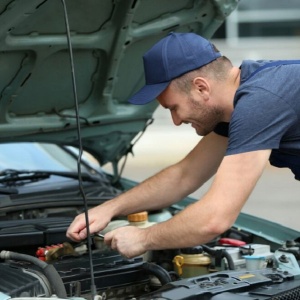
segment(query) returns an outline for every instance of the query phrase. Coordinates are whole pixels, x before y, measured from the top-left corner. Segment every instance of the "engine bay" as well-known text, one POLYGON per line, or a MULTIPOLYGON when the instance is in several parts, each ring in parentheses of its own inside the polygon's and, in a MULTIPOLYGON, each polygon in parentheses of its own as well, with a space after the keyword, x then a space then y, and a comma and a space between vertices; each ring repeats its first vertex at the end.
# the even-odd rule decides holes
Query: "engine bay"
MULTIPOLYGON (((2 221, 0 229, 1 258, 0 271, 2 278, 0 288, 0 299, 27 298, 90 298, 93 288, 100 299, 245 299, 300 299, 300 244, 298 239, 285 241, 282 245, 277 245, 251 233, 233 227, 221 236, 207 244, 191 248, 154 251, 133 259, 127 259, 106 246, 99 236, 91 236, 92 253, 88 252, 87 241, 77 244, 66 240, 65 233, 73 217, 54 217, 37 219, 2 221), (92 285, 91 276, 94 277, 95 286, 92 285)), ((170 211, 158 211, 153 214, 149 213, 149 219, 161 219, 173 217, 170 211)), ((128 225, 128 219, 112 220, 107 230, 128 225)))
MULTIPOLYGON (((127 100, 143 82, 142 56, 153 44, 172 31, 198 33, 209 39, 237 6, 238 0, 149 1, 145 0, 119 1, 101 0, 54 1, 46 0, 5 0, 0 3, 1 34, 0 38, 1 56, 1 134, 0 265, 0 300, 71 299, 75 300, 142 299, 172 300, 195 299, 300 299, 300 235, 288 229, 282 231, 280 226, 267 226, 267 222, 251 218, 240 221, 220 236, 206 244, 191 248, 153 251, 132 259, 127 259, 104 245, 100 236, 94 235, 78 244, 66 239, 66 231, 75 216, 84 211, 84 203, 90 208, 112 198, 137 184, 123 178, 122 174, 128 154, 133 153, 133 147, 153 121, 152 116, 158 104, 131 106, 127 100), (112 163, 113 175, 108 179, 100 167, 112 163), (93 156, 79 161, 83 149, 93 156)), ((196 199, 191 199, 160 211, 148 212, 147 226, 167 220, 196 199)), ((120 226, 127 226, 130 222, 127 218, 112 220, 107 230, 120 226)))

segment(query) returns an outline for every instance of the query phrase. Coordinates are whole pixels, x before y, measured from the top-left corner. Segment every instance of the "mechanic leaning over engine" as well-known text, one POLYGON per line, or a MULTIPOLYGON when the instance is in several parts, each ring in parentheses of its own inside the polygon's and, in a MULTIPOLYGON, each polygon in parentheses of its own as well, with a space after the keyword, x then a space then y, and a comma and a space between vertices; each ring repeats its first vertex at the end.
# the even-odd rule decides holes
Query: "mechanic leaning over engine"
MULTIPOLYGON (((258 61, 244 60, 240 67, 234 67, 229 59, 224 56, 207 40, 193 33, 170 33, 143 55, 146 84, 128 101, 134 105, 143 105, 155 99, 165 108, 170 110, 175 125, 190 124, 202 138, 186 157, 177 163, 161 171, 130 190, 115 198, 89 210, 88 213, 91 233, 99 232, 107 226, 113 217, 146 210, 150 211, 167 207, 181 200, 196 190, 215 174, 214 179, 208 191, 202 198, 168 220, 147 228, 127 226, 116 229, 105 234, 105 243, 126 257, 135 257, 149 250, 155 250, 190 247, 206 243, 221 234, 232 226, 261 175, 269 160, 273 166, 290 168, 296 179, 300 180, 300 60, 290 61, 258 61)), ((67 236, 76 242, 86 238, 87 233, 84 214, 79 214, 67 230, 67 236)))

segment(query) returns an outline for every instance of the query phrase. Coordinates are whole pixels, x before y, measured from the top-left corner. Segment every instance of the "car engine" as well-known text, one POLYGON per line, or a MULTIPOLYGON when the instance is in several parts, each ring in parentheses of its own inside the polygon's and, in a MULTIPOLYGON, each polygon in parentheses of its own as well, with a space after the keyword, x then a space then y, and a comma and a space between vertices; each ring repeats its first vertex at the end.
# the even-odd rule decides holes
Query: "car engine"
MULTIPOLYGON (((94 289, 99 299, 276 299, 300 299, 300 246, 299 241, 288 241, 274 250, 271 244, 257 243, 255 235, 233 228, 207 245, 201 245, 192 248, 156 251, 131 259, 124 258, 118 253, 108 248, 98 235, 90 237, 92 252, 88 252, 87 241, 77 244, 66 240, 65 232, 73 217, 53 217, 52 218, 32 219, 13 221, 1 221, 0 242, 2 250, 0 254, 0 273, 2 277, 0 287, 0 299, 27 298, 90 298, 94 289)), ((127 225, 128 221, 124 219, 112 221, 108 228, 127 225)), ((168 218, 172 216, 169 211, 155 212, 155 217, 168 218)))

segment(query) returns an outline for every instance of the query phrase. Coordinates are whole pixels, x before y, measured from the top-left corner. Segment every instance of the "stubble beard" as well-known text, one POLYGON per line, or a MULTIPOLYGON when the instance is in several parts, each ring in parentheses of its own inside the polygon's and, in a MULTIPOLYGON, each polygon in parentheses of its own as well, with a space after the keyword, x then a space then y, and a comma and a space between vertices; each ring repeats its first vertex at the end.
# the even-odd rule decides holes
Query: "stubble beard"
POLYGON ((190 98, 191 107, 193 111, 193 114, 192 119, 193 119, 197 120, 193 124, 197 134, 201 136, 205 136, 210 133, 215 129, 216 125, 222 121, 223 114, 222 109, 216 106, 212 106, 208 107, 200 104, 200 103, 196 101, 192 98, 190 98))

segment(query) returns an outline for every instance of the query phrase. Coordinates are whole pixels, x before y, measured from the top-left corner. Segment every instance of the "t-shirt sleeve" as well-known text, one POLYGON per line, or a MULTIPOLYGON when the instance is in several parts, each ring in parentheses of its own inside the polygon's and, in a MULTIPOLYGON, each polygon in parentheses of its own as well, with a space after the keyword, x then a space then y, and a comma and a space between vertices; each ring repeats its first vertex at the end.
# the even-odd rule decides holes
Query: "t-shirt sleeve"
POLYGON ((235 154, 259 150, 270 149, 278 149, 281 139, 291 126, 293 126, 297 120, 296 114, 290 106, 281 98, 262 88, 254 87, 246 87, 237 92, 235 99, 238 99, 231 120, 229 128, 229 142, 226 155, 230 155, 235 154))

